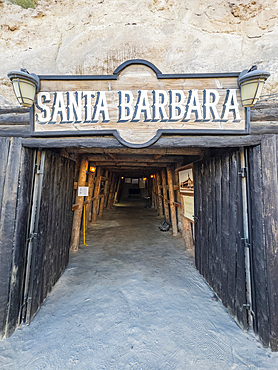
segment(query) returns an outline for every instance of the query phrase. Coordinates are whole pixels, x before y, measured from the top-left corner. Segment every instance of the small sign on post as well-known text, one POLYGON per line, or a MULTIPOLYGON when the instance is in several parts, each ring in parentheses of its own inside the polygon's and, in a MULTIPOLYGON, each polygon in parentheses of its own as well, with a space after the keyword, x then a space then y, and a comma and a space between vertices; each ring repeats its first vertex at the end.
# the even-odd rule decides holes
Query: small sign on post
POLYGON ((88 196, 89 191, 89 187, 85 186, 80 186, 82 187, 78 187, 78 196, 88 196))

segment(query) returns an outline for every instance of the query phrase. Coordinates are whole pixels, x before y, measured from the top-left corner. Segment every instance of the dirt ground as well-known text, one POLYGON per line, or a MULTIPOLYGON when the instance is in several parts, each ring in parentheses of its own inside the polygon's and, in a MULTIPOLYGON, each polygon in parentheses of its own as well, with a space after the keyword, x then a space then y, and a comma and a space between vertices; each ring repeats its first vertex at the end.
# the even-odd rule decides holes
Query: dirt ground
POLYGON ((194 266, 192 254, 186 252, 181 238, 173 238, 169 232, 163 233, 158 228, 161 221, 154 210, 144 208, 140 201, 121 203, 89 229, 86 240, 88 246, 81 245, 79 252, 71 256, 69 266, 46 300, 30 326, 24 325, 9 338, 0 342, 0 369, 180 369, 278 369, 278 354, 262 347, 257 337, 250 333, 243 332, 236 324, 219 301, 212 299, 214 295, 194 266))

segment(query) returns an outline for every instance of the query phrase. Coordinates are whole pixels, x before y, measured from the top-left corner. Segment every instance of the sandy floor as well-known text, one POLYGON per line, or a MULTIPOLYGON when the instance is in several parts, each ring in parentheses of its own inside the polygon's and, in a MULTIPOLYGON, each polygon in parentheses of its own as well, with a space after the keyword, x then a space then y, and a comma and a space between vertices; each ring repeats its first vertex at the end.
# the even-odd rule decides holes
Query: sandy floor
POLYGON ((251 333, 244 333, 230 317, 220 302, 212 299, 213 293, 194 267, 193 259, 184 249, 182 239, 172 237, 170 233, 159 232, 158 226, 161 222, 154 211, 140 207, 140 203, 136 201, 132 208, 128 208, 126 203, 117 207, 94 226, 90 228, 87 238, 88 247, 81 246, 80 251, 72 256, 69 266, 57 284, 30 326, 22 326, 10 338, 0 342, 0 369, 197 369, 278 369, 278 354, 263 348, 256 337, 251 333))

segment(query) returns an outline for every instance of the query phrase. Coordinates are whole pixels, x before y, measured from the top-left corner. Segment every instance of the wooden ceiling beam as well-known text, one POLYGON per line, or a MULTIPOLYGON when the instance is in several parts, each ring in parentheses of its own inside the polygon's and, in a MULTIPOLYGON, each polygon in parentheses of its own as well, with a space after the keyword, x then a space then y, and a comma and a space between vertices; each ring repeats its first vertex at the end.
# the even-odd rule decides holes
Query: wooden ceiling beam
POLYGON ((109 170, 112 172, 119 172, 124 173, 122 172, 128 173, 128 174, 137 172, 144 173, 153 173, 158 170, 160 170, 160 168, 155 168, 157 167, 151 168, 146 168, 146 169, 142 167, 143 168, 125 167, 119 167, 111 168, 107 167, 105 168, 109 170))
POLYGON ((118 158, 116 160, 110 159, 112 158, 107 158, 107 156, 101 156, 97 155, 99 156, 89 156, 88 159, 91 162, 104 162, 119 163, 123 162, 138 163, 146 162, 151 163, 159 163, 163 162, 168 163, 173 163, 177 162, 181 160, 181 157, 166 157, 166 156, 157 160, 155 160, 151 157, 145 156, 141 158, 131 156, 118 158))
POLYGON ((92 153, 105 154, 135 154, 144 155, 142 154, 151 155, 159 155, 157 154, 166 155, 203 155, 203 149, 199 148, 184 148, 159 148, 155 149, 145 148, 138 149, 124 148, 72 148, 72 151, 77 152, 81 154, 88 154, 92 153))
POLYGON ((144 167, 148 167, 161 168, 165 167, 170 164, 168 163, 151 163, 145 162, 137 163, 133 165, 132 162, 110 163, 112 162, 95 162, 93 163, 97 166, 100 166, 104 168, 123 167, 139 168, 144 167))

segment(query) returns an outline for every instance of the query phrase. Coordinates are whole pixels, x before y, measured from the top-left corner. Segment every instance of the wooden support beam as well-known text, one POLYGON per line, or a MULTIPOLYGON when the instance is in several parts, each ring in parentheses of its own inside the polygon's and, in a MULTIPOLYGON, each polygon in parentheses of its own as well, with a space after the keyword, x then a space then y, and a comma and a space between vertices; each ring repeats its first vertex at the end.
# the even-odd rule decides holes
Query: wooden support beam
POLYGON ((163 217, 163 207, 161 195, 161 179, 159 171, 157 171, 156 176, 157 193, 157 197, 158 211, 160 217, 163 217))
POLYGON ((174 202, 175 202, 174 196, 173 181, 172 174, 172 170, 170 166, 165 167, 167 171, 167 175, 169 190, 170 210, 171 214, 171 219, 173 236, 177 236, 178 234, 177 219, 176 214, 176 210, 174 202))
POLYGON ((85 226, 87 231, 87 229, 88 224, 90 217, 91 205, 92 201, 92 197, 94 188, 94 184, 95 176, 96 172, 89 172, 88 177, 88 184, 89 190, 88 195, 85 200, 86 206, 85 217, 85 221, 86 225, 85 226))
MULTIPOLYGON (((84 197, 80 196, 79 197, 77 192, 76 197, 75 205, 76 203, 79 207, 74 211, 73 222, 71 238, 70 249, 72 251, 78 251, 80 235, 80 229, 82 216, 84 197)), ((79 172, 78 182, 78 186, 84 186, 86 182, 87 173, 86 173, 88 166, 88 159, 84 156, 81 161, 79 172)))
POLYGON ((162 169, 161 173, 162 181, 163 196, 164 208, 164 212, 165 218, 167 222, 170 222, 169 208, 168 201, 168 194, 167 190, 168 188, 166 180, 166 174, 165 169, 162 169))
POLYGON ((155 186, 155 178, 153 178, 151 179, 152 195, 152 208, 157 209, 156 199, 155 186))
MULTIPOLYGON (((62 146, 79 147, 79 153, 90 153, 105 154, 109 155, 110 154, 114 154, 149 155, 151 154, 156 155, 160 154, 165 155, 202 155, 203 150, 191 144, 196 137, 188 137, 188 143, 190 140, 190 147, 179 147, 177 148, 173 147, 139 148, 141 149, 129 148, 109 148, 102 146, 97 147, 92 145, 94 142, 95 138, 92 140, 88 140, 89 142, 86 147, 79 145, 74 145, 73 139, 71 145, 64 145, 62 146)), ((198 139, 198 143, 203 140, 198 139)), ((85 140, 83 137, 83 142, 85 140)), ((27 143, 29 144, 29 140, 27 143)))
POLYGON ((117 203, 119 200, 119 191, 121 182, 121 178, 119 175, 118 179, 117 188, 116 187, 115 202, 117 203))
POLYGON ((186 250, 192 249, 194 248, 194 244, 192 230, 192 224, 186 217, 182 215, 182 222, 183 228, 182 235, 184 239, 185 245, 186 250))
POLYGON ((113 191, 116 175, 117 174, 112 173, 111 181, 109 190, 108 203, 107 205, 108 209, 112 209, 111 208, 113 204, 113 191))
POLYGON ((94 193, 94 197, 92 211, 92 218, 91 222, 94 223, 96 222, 97 214, 98 213, 99 197, 101 181, 101 175, 102 169, 101 167, 97 167, 96 183, 95 186, 94 193))
POLYGON ((180 161, 181 156, 182 158, 185 156, 173 155, 162 156, 162 154, 156 155, 157 159, 156 160, 150 155, 140 155, 138 154, 132 155, 129 153, 125 154, 123 153, 122 155, 117 158, 113 159, 108 156, 105 154, 93 154, 95 155, 90 154, 88 158, 91 163, 96 164, 100 162, 104 162, 112 164, 114 163, 121 164, 121 162, 142 163, 142 162, 155 163, 171 163, 180 161))
POLYGON ((101 166, 106 168, 117 169, 125 169, 125 167, 130 167, 134 168, 139 167, 137 168, 146 167, 150 167, 154 168, 163 167, 172 163, 173 163, 173 161, 155 162, 150 161, 144 162, 140 162, 126 161, 122 162, 102 161, 97 161, 96 163, 95 161, 96 167, 101 166))
POLYGON ((115 173, 115 176, 114 185, 112 191, 111 207, 112 207, 115 201, 116 191, 118 182, 119 176, 118 177, 115 173))
POLYGON ((108 206, 109 196, 111 188, 112 178, 113 174, 112 172, 108 172, 108 183, 107 194, 105 199, 104 208, 107 208, 108 206))
MULTIPOLYGON (((104 188, 104 192, 103 196, 104 195, 101 199, 99 211, 99 216, 102 217, 103 215, 103 211, 105 202, 108 192, 108 180, 109 182, 108 173, 109 173, 108 170, 105 170, 105 177, 104 175, 105 183, 104 188)), ((102 177, 101 177, 102 179, 104 178, 102 177)))

